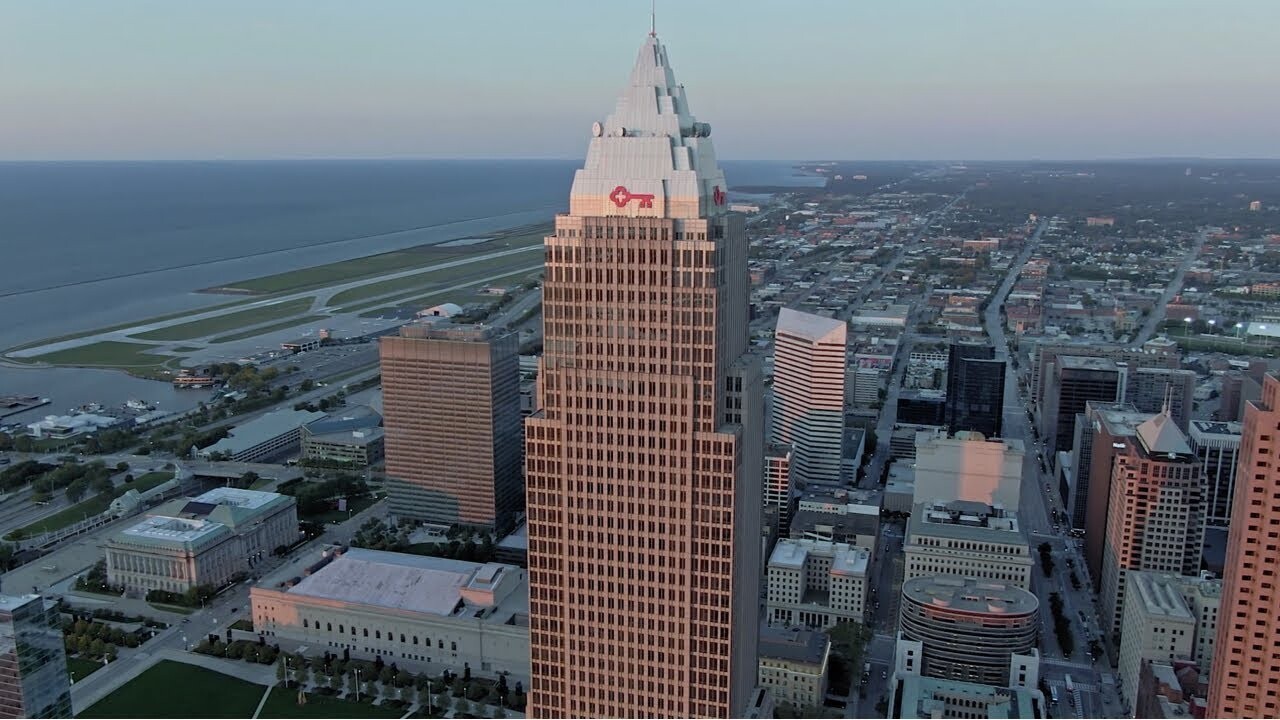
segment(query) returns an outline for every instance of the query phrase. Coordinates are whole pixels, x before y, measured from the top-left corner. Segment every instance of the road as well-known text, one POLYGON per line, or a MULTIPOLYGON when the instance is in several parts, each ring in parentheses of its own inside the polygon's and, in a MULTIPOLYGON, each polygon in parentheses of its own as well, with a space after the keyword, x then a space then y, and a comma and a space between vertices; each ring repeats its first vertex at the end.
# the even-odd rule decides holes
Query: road
MULTIPOLYGON (((110 672, 97 672, 72 687, 72 700, 75 711, 79 713, 134 675, 138 665, 148 665, 156 661, 155 655, 162 650, 185 651, 210 633, 224 634, 227 627, 237 619, 250 617, 249 604, 250 581, 236 585, 214 598, 203 608, 195 611, 184 620, 164 630, 135 650, 124 650, 110 672)), ((340 525, 330 525, 322 535, 304 545, 283 559, 274 557, 254 569, 261 577, 293 559, 298 553, 311 552, 329 543, 348 543, 360 526, 371 517, 383 517, 386 513, 386 502, 378 502, 340 525)), ((68 596, 68 600, 74 602, 80 599, 76 596, 68 596)))
POLYGON ((1207 239, 1207 231, 1203 230, 1198 233, 1191 249, 1186 256, 1161 296, 1159 301, 1150 313, 1147 319, 1134 341, 1135 345, 1141 345, 1151 338, 1158 326, 1165 318, 1166 307, 1173 297, 1181 291, 1186 272, 1199 256, 1207 239))

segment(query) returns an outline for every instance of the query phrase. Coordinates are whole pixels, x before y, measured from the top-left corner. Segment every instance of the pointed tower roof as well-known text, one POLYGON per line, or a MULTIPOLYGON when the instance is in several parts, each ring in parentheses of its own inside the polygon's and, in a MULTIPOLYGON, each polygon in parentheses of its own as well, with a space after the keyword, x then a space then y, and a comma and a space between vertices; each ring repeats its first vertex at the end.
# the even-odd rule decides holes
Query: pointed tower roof
POLYGON ((1188 454, 1192 453, 1185 436, 1172 419, 1166 409, 1137 426, 1137 434, 1141 443, 1148 453, 1153 455, 1188 454))
POLYGON ((728 211, 724 194, 728 187, 718 166, 710 137, 710 126, 696 121, 689 108, 683 87, 676 82, 663 44, 651 33, 640 48, 627 85, 619 97, 613 111, 605 120, 594 124, 584 168, 576 173, 570 198, 570 215, 687 218, 703 217, 728 211))

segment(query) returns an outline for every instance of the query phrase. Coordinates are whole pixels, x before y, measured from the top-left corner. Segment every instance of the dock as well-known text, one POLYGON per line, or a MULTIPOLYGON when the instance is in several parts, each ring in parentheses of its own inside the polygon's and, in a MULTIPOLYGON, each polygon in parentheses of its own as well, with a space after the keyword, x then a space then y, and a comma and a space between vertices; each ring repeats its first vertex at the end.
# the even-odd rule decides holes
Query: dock
POLYGON ((0 396, 0 418, 4 418, 22 413, 51 403, 50 399, 36 396, 26 396, 10 395, 8 396, 0 396))

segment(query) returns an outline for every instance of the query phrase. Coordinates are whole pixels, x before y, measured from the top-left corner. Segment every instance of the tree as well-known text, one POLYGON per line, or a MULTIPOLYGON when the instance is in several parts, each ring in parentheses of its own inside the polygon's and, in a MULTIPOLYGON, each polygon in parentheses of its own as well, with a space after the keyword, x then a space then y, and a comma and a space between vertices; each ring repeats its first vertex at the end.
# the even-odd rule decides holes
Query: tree
POLYGON ((84 496, 87 490, 87 483, 78 479, 66 487, 65 494, 70 503, 78 503, 84 496))
POLYGON ((300 385, 300 391, 306 392, 312 390, 314 386, 314 383, 312 379, 308 378, 302 381, 300 385))
POLYGON ((459 696, 455 698, 453 705, 455 713, 465 713, 470 711, 470 702, 465 697, 459 696))
POLYGON ((249 488, 261 478, 256 472, 248 471, 241 476, 240 481, 244 488, 249 488))
POLYGON ((105 643, 100 639, 94 639, 91 643, 89 651, 90 654, 95 657, 103 655, 106 648, 105 643))
POLYGON ((378 684, 371 678, 364 683, 364 692, 372 701, 378 697, 378 684))
POLYGON ((344 686, 346 695, 349 696, 353 695, 356 689, 356 680, 353 672, 348 672, 344 677, 344 686))
POLYGON ((396 673, 395 680, 396 685, 402 687, 410 685, 414 682, 414 676, 406 670, 401 669, 396 673))
POLYGON ((123 472, 129 469, 129 466, 127 462, 121 461, 116 464, 115 469, 118 472, 123 472))
POLYGON ((389 666, 385 666, 379 671, 378 680, 384 685, 391 685, 396 678, 396 672, 389 666))

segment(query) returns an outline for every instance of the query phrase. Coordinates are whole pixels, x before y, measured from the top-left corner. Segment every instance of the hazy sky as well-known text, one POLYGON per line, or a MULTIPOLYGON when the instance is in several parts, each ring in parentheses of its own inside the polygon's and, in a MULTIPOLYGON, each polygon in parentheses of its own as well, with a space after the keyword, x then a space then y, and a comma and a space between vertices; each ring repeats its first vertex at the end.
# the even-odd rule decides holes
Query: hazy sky
MULTIPOLYGON (((349 0, 153 0, 0 0, 0 159, 151 159, 327 157, 581 157, 593 122, 609 112, 649 28, 648 3, 643 0, 349 0)), ((1280 2, 1144 0, 932 0, 658 1, 657 28, 698 119, 712 123, 719 156, 734 159, 998 159, 1160 156, 1280 157, 1280 2)))

